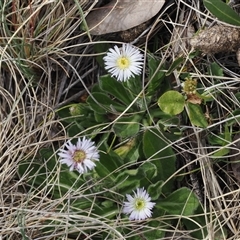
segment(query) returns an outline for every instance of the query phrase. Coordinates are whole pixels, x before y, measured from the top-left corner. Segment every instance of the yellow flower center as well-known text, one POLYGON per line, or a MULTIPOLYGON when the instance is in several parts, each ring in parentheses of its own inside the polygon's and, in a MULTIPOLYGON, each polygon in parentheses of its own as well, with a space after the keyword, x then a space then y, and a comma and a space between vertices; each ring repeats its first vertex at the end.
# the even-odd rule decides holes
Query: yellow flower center
POLYGON ((129 68, 130 64, 130 62, 128 58, 124 57, 120 57, 117 61, 117 65, 120 69, 124 69, 129 68))
POLYGON ((75 162, 79 162, 78 163, 83 161, 86 157, 86 153, 85 152, 81 150, 76 150, 78 151, 75 151, 74 155, 73 153, 73 158, 75 162))
POLYGON ((135 204, 136 209, 139 210, 143 209, 145 206, 145 201, 142 199, 136 199, 135 204))

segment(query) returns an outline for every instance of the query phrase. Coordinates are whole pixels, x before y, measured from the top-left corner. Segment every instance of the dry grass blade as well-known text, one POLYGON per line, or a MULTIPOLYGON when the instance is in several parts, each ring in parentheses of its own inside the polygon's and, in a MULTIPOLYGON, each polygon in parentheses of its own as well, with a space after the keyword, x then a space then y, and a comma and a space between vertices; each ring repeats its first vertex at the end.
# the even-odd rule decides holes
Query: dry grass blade
MULTIPOLYGON (((23 239, 39 237, 45 235, 44 239, 55 239, 60 233, 42 233, 42 228, 52 225, 56 226, 55 220, 65 222, 61 228, 61 234, 65 234, 64 230, 66 222, 70 219, 74 220, 76 216, 59 216, 54 210, 60 206, 62 200, 54 201, 48 197, 49 189, 38 190, 26 185, 27 174, 19 180, 18 171, 19 165, 27 159, 36 159, 40 148, 58 146, 58 140, 65 138, 65 130, 56 118, 54 109, 63 101, 68 101, 70 87, 64 94, 61 89, 65 88, 67 82, 71 86, 71 79, 72 71, 85 71, 86 66, 79 63, 79 56, 87 49, 85 45, 80 45, 87 40, 79 30, 79 26, 82 22, 82 15, 74 1, 25 1, 16 0, 12 1, 1 1, 0 6, 1 23, 0 34, 0 49, 1 53, 0 62, 0 143, 0 220, 2 224, 0 236, 7 239, 23 239), (68 52, 64 51, 64 47, 69 47, 68 52), (78 43, 78 49, 72 47, 78 43), (67 69, 69 64, 71 68, 67 69)), ((83 11, 94 3, 86 1, 79 1, 83 11)), ((45 180, 46 187, 49 179, 45 180)))

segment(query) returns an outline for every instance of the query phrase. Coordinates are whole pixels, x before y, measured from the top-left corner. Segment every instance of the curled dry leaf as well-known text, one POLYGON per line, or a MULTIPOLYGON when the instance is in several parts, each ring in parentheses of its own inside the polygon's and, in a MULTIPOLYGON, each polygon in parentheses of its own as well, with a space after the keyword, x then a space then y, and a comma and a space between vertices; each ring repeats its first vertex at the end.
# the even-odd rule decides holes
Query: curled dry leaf
POLYGON ((147 21, 156 15, 160 10, 164 4, 166 0, 114 0, 106 5, 98 9, 92 11, 86 18, 87 24, 91 34, 96 35, 100 35, 115 32, 124 31, 139 25, 147 21))
POLYGON ((198 96, 195 94, 187 94, 187 101, 192 103, 195 104, 201 104, 202 103, 202 99, 198 96))
POLYGON ((193 48, 201 51, 207 54, 211 54, 223 52, 228 52, 237 51, 239 47, 240 37, 240 30, 239 28, 231 27, 223 25, 216 25, 214 26, 202 31, 190 40, 190 43, 193 48))

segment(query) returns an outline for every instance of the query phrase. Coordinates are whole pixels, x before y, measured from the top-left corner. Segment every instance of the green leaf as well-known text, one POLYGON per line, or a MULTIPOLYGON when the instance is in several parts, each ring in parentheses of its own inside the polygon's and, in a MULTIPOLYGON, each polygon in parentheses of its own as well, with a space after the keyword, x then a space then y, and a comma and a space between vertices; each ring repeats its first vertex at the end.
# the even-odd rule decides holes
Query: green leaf
POLYGON ((151 179, 152 183, 155 183, 160 180, 164 180, 162 181, 168 180, 168 181, 164 186, 163 191, 166 192, 170 192, 173 186, 173 178, 169 178, 173 175, 174 175, 175 169, 175 163, 176 157, 172 149, 170 144, 169 144, 161 133, 155 129, 151 130, 147 130, 144 134, 143 139, 143 150, 145 157, 150 159, 149 161, 154 164, 157 168, 157 177, 154 178, 156 179, 151 179))
MULTIPOLYGON (((118 213, 119 215, 119 209, 117 209, 116 205, 108 206, 109 207, 103 206, 101 206, 101 204, 97 202, 95 202, 94 207, 91 212, 94 216, 100 216, 97 218, 111 219, 115 218, 118 213)), ((103 238, 101 239, 105 239, 107 238, 103 238)), ((77 239, 76 237, 75 239, 77 239)))
MULTIPOLYGON (((76 135, 80 132, 84 130, 84 127, 82 126, 83 125, 76 122, 75 122, 69 127, 67 133, 68 131, 68 136, 71 137, 77 136, 76 135)), ((88 122, 89 123, 91 123, 90 119, 88 122)), ((94 123, 95 125, 95 122, 94 123)))
POLYGON ((123 112, 126 108, 126 107, 116 101, 113 100, 106 94, 98 92, 100 93, 96 93, 93 93, 88 97, 87 102, 90 106, 92 110, 100 114, 106 114, 106 111, 110 112, 114 111, 119 112, 123 112))
POLYGON ((65 106, 57 110, 57 113, 61 119, 62 122, 71 123, 77 120, 82 117, 86 116, 89 113, 87 112, 93 111, 86 105, 88 104, 82 103, 76 103, 78 104, 73 104, 65 106), (74 109, 74 111, 71 110, 74 109))
POLYGON ((210 68, 210 74, 216 76, 224 76, 223 71, 223 70, 216 62, 212 62, 214 63, 211 63, 210 68))
POLYGON ((161 180, 155 183, 156 184, 152 184, 148 187, 147 191, 149 195, 150 195, 152 200, 158 200, 160 196, 161 192, 162 194, 162 189, 163 181, 161 180))
POLYGON ((122 160, 123 158, 124 163, 137 162, 137 161, 139 158, 139 152, 138 147, 139 149, 139 142, 138 144, 136 138, 131 138, 128 142, 115 149, 114 148, 114 152, 118 154, 121 158, 122 160))
POLYGON ((144 162, 138 169, 138 172, 139 176, 144 177, 144 179, 147 179, 151 181, 153 178, 157 176, 157 170, 156 165, 150 162, 146 162, 148 161, 144 162))
POLYGON ((153 94, 159 89, 160 85, 165 78, 165 70, 164 66, 159 67, 160 62, 158 61, 153 57, 149 57, 148 59, 149 75, 150 83, 149 81, 148 87, 146 93, 147 95, 151 95, 153 94))
POLYGON ((175 125, 179 125, 179 120, 178 116, 172 116, 162 111, 158 108, 153 108, 155 109, 149 109, 149 114, 153 120, 155 118, 159 119, 158 122, 159 123, 160 123, 164 126, 175 125))
POLYGON ((187 188, 184 187, 177 190, 164 199, 159 201, 156 205, 156 208, 162 209, 166 211, 168 214, 179 215, 188 216, 194 214, 194 211, 198 208, 199 204, 199 201, 192 191, 191 191, 187 188))
MULTIPOLYGON (((106 164, 105 166, 102 162, 98 162, 96 163, 96 167, 95 169, 97 173, 100 178, 105 178, 109 180, 107 181, 114 182, 115 182, 116 179, 115 178, 112 173, 113 172, 110 172, 106 164)), ((109 187, 111 187, 110 185, 109 187)))
POLYGON ((130 91, 133 95, 133 96, 137 96, 142 90, 142 81, 140 76, 133 76, 135 77, 131 77, 128 81, 123 82, 123 86, 130 91))
POLYGON ((220 149, 216 152, 213 154, 212 153, 212 157, 221 157, 226 155, 229 154, 230 150, 229 148, 224 147, 220 147, 220 149))
POLYGON ((238 101, 240 101, 240 92, 236 92, 238 93, 235 93, 235 96, 238 101))
MULTIPOLYGON (((166 235, 165 234, 165 230, 164 232, 163 230, 165 226, 161 226, 158 222, 158 225, 157 226, 153 226, 152 228, 151 224, 152 225, 150 221, 148 224, 148 228, 147 226, 146 231, 143 231, 146 229, 142 229, 144 230, 142 231, 144 236, 145 237, 141 239, 145 239, 150 240, 163 239, 167 239, 163 237, 166 235), (153 230, 150 230, 151 229, 153 230)), ((139 240, 140 238, 138 237, 135 239, 139 240)))
POLYGON ((232 125, 237 123, 238 124, 240 120, 240 109, 237 109, 235 110, 228 116, 229 120, 227 120, 226 125, 228 126, 232 126, 232 125))
POLYGON ((222 147, 216 152, 211 156, 217 157, 221 157, 226 155, 229 154, 230 150, 230 148, 228 147, 223 147, 229 144, 231 141, 232 143, 231 132, 230 134, 229 129, 227 125, 225 125, 225 129, 224 134, 221 139, 221 143, 222 147))
MULTIPOLYGON (((109 122, 109 117, 108 119, 107 114, 100 114, 96 112, 94 112, 94 118, 96 121, 96 123, 100 123, 101 125, 101 123, 105 123, 109 122)), ((94 125, 96 126, 97 124, 94 125)))
POLYGON ((176 91, 171 90, 164 93, 158 100, 158 104, 161 110, 166 113, 172 115, 176 115, 181 113, 184 109, 185 100, 184 96, 180 93, 176 91))
MULTIPOLYGON (((193 239, 207 239, 208 233, 209 233, 206 220, 207 221, 209 221, 204 214, 205 210, 203 212, 203 209, 201 205, 200 204, 194 212, 194 215, 188 218, 183 218, 182 221, 184 224, 184 225, 189 232, 191 232, 191 237, 192 235, 193 239)), ((221 226, 220 228, 222 229, 221 226)))
POLYGON ((135 136, 139 131, 140 127, 140 125, 139 123, 142 117, 143 116, 137 115, 132 115, 134 116, 127 117, 123 117, 121 118, 114 124, 113 129, 115 133, 118 137, 126 138, 135 136))
POLYGON ((118 176, 115 182, 116 184, 117 182, 117 189, 120 190, 121 194, 132 194, 132 191, 139 187, 140 185, 140 179, 136 178, 136 176, 130 176, 127 171, 121 171, 118 176))
POLYGON ((113 96, 123 103, 127 106, 133 102, 134 98, 129 91, 125 88, 124 88, 123 84, 119 82, 110 76, 110 75, 100 76, 100 88, 113 96))
POLYGON ((206 8, 216 17, 220 20, 227 23, 238 26, 240 26, 240 18, 236 12, 227 5, 227 4, 220 0, 203 0, 203 2, 206 8))
POLYGON ((217 146, 215 145, 218 145, 225 146, 223 145, 227 144, 227 142, 224 138, 224 135, 223 134, 219 134, 217 135, 211 135, 207 136, 207 137, 209 144, 217 146))
POLYGON ((171 65, 168 70, 166 74, 166 76, 169 76, 171 73, 172 75, 172 73, 179 65, 183 63, 185 59, 182 57, 180 57, 176 59, 171 65))
POLYGON ((187 102, 186 106, 187 112, 189 118, 191 123, 196 126, 200 127, 205 128, 208 126, 208 122, 207 122, 206 118, 203 113, 200 105, 189 103, 191 102, 187 102))
POLYGON ((121 166, 122 165, 122 161, 121 160, 117 154, 111 150, 109 150, 108 154, 106 154, 102 152, 100 152, 100 161, 96 163, 97 165, 97 167, 95 169, 98 175, 103 178, 107 176, 110 176, 111 179, 114 180, 113 174, 117 168, 121 166))

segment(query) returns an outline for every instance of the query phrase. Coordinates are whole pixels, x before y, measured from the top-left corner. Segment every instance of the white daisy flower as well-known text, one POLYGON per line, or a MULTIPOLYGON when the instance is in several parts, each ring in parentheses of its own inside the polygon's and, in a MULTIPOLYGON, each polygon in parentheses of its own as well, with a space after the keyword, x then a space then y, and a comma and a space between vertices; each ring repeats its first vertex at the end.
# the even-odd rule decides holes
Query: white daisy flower
POLYGON ((123 213, 128 214, 130 214, 129 219, 132 220, 143 220, 147 218, 151 217, 152 213, 152 209, 156 203, 151 202, 151 198, 144 188, 137 188, 137 192, 134 192, 134 196, 132 198, 132 196, 128 194, 126 195, 128 202, 124 202, 123 213))
POLYGON ((94 142, 83 137, 83 139, 78 138, 76 145, 72 144, 69 139, 64 145, 64 148, 59 150, 60 151, 58 154, 60 158, 60 163, 68 165, 69 168, 70 166, 70 171, 76 170, 80 173, 82 174, 88 172, 88 170, 92 170, 96 165, 93 161, 99 161, 99 154, 98 149, 94 146, 94 142))
POLYGON ((110 72, 112 76, 116 77, 118 81, 127 81, 131 76, 136 75, 140 75, 142 71, 143 63, 143 54, 136 48, 129 44, 123 44, 121 48, 118 48, 118 46, 114 46, 114 50, 113 48, 109 49, 106 56, 103 58, 105 62, 105 68, 110 72))

